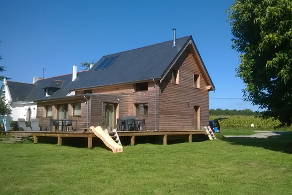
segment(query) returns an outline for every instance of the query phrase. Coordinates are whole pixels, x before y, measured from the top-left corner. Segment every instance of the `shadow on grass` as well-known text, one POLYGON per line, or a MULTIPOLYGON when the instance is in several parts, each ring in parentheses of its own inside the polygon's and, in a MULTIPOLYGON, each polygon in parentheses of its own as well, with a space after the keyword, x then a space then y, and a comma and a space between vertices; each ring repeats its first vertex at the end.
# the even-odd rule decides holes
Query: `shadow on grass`
MULTIPOLYGON (((67 146, 81 148, 87 148, 87 138, 69 137, 68 138, 64 137, 62 139, 62 144, 63 146, 67 146)), ((135 141, 135 145, 140 144, 148 144, 163 145, 163 136, 137 136, 135 141)), ((169 136, 167 145, 183 143, 187 143, 188 141, 188 136, 184 135, 178 136, 169 136)), ((38 137, 38 143, 41 144, 57 144, 57 137, 40 137, 42 136, 38 137)), ((92 146, 95 147, 101 147, 105 149, 109 150, 105 145, 99 138, 95 137, 93 137, 92 142, 93 140, 92 146)), ((199 142, 208 140, 208 137, 204 135, 193 135, 192 140, 194 142, 199 142)), ((120 137, 122 145, 125 146, 129 146, 131 142, 131 137, 120 137)))
MULTIPOLYGON (((149 144, 162 145, 163 143, 163 136, 137 136, 135 140, 135 145, 140 144, 149 144)), ((188 142, 188 135, 174 135, 172 136, 168 136, 167 140, 167 144, 169 145, 173 144, 186 143, 188 142)), ((208 137, 204 135, 193 135, 192 140, 194 142, 199 142, 208 140, 208 137)), ((132 137, 120 137, 122 144, 126 146, 126 145, 130 145, 130 138, 132 137)))
MULTIPOLYGON (((87 143, 88 145, 87 138, 71 137, 63 137, 62 140, 62 144, 63 146, 67 146, 79 148, 87 148, 87 143)), ((40 144, 44 143, 45 144, 57 144, 57 137, 38 137, 38 143, 40 144)), ((95 147, 101 147, 106 149, 107 148, 101 140, 95 137, 93 137, 92 142, 93 140, 92 146, 95 147)))
POLYGON ((269 150, 292 154, 292 133, 280 133, 280 132, 276 134, 278 135, 269 136, 268 138, 264 138, 244 137, 232 137, 227 138, 225 137, 221 139, 235 145, 241 145, 248 146, 261 147, 269 150))

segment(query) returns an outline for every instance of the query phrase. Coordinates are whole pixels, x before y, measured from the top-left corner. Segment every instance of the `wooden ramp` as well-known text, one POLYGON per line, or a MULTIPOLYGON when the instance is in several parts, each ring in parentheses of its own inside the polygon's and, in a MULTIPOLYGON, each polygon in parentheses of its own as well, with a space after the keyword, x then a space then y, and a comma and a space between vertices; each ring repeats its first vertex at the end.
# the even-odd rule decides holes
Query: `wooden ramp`
POLYGON ((103 130, 100 126, 95 127, 91 126, 90 128, 93 133, 99 138, 100 138, 107 147, 111 149, 113 153, 122 152, 123 152, 123 148, 122 145, 118 144, 120 143, 116 130, 114 135, 110 136, 107 130, 103 130))

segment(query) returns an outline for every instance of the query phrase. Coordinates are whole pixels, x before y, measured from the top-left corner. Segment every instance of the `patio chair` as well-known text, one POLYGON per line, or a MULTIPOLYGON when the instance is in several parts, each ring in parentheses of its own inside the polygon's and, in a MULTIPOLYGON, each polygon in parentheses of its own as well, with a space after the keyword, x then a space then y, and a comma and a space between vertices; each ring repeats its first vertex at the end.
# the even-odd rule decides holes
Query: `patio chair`
POLYGON ((72 131, 73 129, 72 121, 70 120, 66 120, 65 123, 65 129, 66 131, 70 131, 70 128, 69 130, 70 126, 72 131))
POLYGON ((40 131, 40 127, 39 122, 37 119, 32 119, 31 122, 31 129, 34 131, 40 131))
POLYGON ((18 119, 17 123, 18 123, 19 130, 30 131, 31 131, 31 128, 26 125, 26 121, 23 119, 18 119))

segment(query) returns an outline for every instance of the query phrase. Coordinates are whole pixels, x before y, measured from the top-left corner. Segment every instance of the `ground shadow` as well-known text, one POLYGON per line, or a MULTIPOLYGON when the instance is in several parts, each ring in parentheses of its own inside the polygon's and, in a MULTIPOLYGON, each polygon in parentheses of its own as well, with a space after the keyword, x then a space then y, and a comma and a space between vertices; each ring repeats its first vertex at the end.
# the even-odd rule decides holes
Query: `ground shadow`
MULTIPOLYGON (((135 141, 135 145, 140 144, 149 144, 162 145, 163 143, 163 138, 162 134, 161 136, 154 135, 156 136, 136 136, 135 141)), ((173 136, 168 136, 167 140, 167 144, 169 145, 173 144, 186 143, 188 142, 188 135, 171 135, 173 136)), ((208 137, 205 135, 193 135, 192 137, 192 141, 195 142, 199 142, 208 140, 208 137)), ((130 142, 131 137, 120 137, 122 145, 125 146, 130 145, 131 141, 130 142)))
POLYGON ((271 150, 286 153, 292 154, 292 133, 290 132, 279 133, 281 132, 275 134, 277 134, 278 135, 269 136, 268 138, 264 138, 244 137, 230 137, 227 138, 225 137, 221 139, 235 145, 240 145, 249 146, 260 147, 271 150))

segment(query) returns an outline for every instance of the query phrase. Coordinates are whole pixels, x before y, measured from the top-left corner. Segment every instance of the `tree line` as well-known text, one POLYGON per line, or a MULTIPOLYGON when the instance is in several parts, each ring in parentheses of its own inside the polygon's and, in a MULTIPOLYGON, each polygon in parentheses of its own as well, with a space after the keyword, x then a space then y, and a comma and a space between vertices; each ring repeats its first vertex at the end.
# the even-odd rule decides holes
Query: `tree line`
POLYGON ((210 109, 210 115, 238 115, 253 116, 257 116, 261 115, 261 113, 257 111, 253 111, 249 109, 240 110, 232 109, 210 109))

